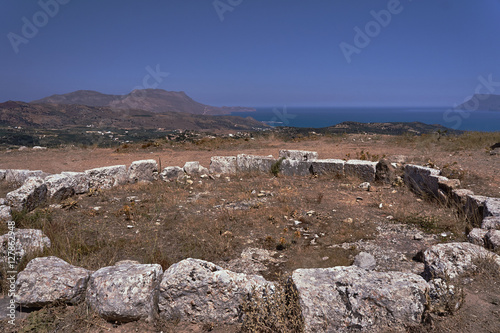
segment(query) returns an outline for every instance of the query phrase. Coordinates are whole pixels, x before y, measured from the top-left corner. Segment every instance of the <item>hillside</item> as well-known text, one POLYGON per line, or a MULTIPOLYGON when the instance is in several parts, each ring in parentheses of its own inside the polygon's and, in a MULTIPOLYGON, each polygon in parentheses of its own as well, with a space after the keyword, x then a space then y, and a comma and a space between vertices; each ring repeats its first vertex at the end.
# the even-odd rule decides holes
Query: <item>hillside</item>
POLYGON ((61 104, 66 105, 73 104, 100 107, 106 107, 123 110, 128 109, 139 109, 156 113, 173 112, 181 112, 194 114, 211 115, 226 115, 232 112, 244 112, 255 111, 251 108, 237 107, 218 107, 202 104, 193 100, 183 92, 166 91, 161 89, 144 89, 140 90, 135 90, 128 94, 124 95, 113 95, 87 90, 80 90, 66 94, 54 95, 30 102, 34 104, 61 104))
POLYGON ((472 97, 466 102, 457 106, 456 109, 472 111, 473 110, 483 110, 496 111, 500 111, 500 95, 486 94, 476 94, 472 97))
POLYGON ((82 105, 44 104, 33 104, 22 102, 9 101, 0 104, 0 126, 5 126, 29 128, 60 129, 71 127, 91 127, 102 128, 106 127, 128 129, 153 129, 162 128, 167 130, 180 129, 205 130, 222 130, 226 129, 237 130, 250 130, 256 127, 265 127, 267 126, 249 117, 245 118, 230 116, 221 116, 217 117, 179 112, 172 112, 156 113, 148 111, 134 109, 128 110, 117 110, 107 107, 86 106, 82 105))

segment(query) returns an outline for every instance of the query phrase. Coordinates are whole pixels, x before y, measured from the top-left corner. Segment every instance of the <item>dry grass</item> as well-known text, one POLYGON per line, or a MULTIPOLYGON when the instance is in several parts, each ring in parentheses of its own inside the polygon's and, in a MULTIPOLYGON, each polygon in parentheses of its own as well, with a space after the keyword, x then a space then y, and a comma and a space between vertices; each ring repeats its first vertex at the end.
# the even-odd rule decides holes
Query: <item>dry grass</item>
POLYGON ((447 241, 466 241, 466 236, 471 227, 470 223, 458 207, 449 203, 445 203, 427 198, 420 198, 411 193, 407 188, 400 188, 397 199, 386 203, 386 209, 390 215, 394 217, 395 221, 415 225, 425 233, 437 234, 446 233, 447 241))
POLYGON ((283 277, 275 285, 273 289, 267 288, 262 295, 255 293, 243 303, 242 308, 244 315, 244 319, 242 327, 242 332, 284 333, 288 332, 298 333, 304 331, 304 324, 300 306, 298 293, 290 277, 283 277))

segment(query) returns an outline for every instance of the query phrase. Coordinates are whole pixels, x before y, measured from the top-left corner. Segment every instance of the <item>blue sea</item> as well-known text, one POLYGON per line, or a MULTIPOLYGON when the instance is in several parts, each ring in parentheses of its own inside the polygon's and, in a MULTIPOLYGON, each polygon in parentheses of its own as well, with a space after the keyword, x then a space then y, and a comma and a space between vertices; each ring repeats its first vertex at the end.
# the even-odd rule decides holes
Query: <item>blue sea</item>
POLYGON ((472 111, 456 110, 441 107, 429 108, 400 107, 396 108, 367 108, 357 107, 353 108, 325 107, 258 107, 255 112, 236 112, 231 115, 246 117, 248 116, 272 126, 282 126, 318 128, 331 126, 346 121, 351 121, 367 123, 378 122, 420 122, 428 124, 439 124, 449 128, 468 131, 483 131, 487 132, 500 131, 500 111, 486 111, 478 110, 472 111))

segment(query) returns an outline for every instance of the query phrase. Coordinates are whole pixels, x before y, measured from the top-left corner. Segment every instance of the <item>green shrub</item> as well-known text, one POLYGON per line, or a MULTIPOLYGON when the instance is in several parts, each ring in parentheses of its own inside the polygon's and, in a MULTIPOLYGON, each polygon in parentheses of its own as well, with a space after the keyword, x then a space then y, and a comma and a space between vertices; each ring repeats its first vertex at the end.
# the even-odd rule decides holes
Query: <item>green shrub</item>
POLYGON ((271 173, 276 177, 278 176, 280 171, 281 165, 284 159, 284 157, 280 157, 271 167, 271 173))

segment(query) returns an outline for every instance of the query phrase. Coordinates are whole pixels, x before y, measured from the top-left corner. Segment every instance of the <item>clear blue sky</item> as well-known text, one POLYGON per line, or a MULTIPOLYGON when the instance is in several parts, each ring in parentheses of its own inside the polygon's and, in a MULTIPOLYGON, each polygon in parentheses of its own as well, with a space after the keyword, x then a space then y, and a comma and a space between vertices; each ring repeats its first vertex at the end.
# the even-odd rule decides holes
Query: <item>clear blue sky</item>
MULTIPOLYGON (((86 89, 115 94, 123 94, 143 85, 148 66, 170 74, 157 82, 156 87, 167 90, 184 91, 195 100, 212 105, 266 106, 273 105, 304 106, 453 106, 472 94, 479 83, 478 77, 492 75, 493 81, 500 82, 500 0, 401 0, 398 7, 396 0, 222 0, 217 3, 227 4, 217 12, 213 0, 105 0, 41 0, 48 4, 61 1, 57 14, 53 5, 47 7, 52 16, 44 14, 42 6, 36 1, 2 0, 0 4, 0 101, 13 100, 29 101, 50 95, 86 89), (348 64, 340 46, 349 44, 355 47, 355 26, 364 31, 368 23, 371 36, 368 46, 358 40, 358 53, 352 53, 348 64), (389 24, 376 23, 371 11, 386 10, 393 5, 389 24), (36 23, 37 33, 24 26, 36 23)), ((149 85, 157 81, 149 77, 149 85)), ((500 84, 495 92, 500 94, 500 84)))

